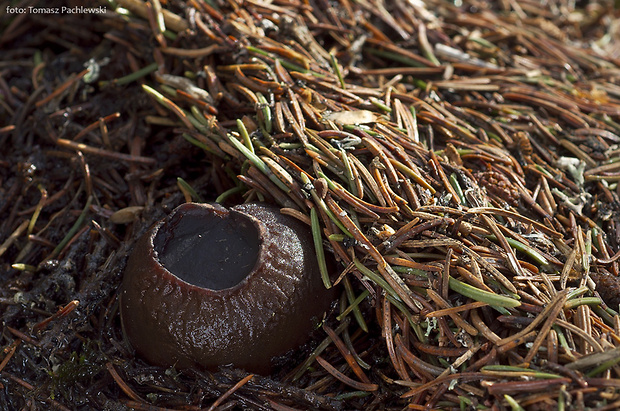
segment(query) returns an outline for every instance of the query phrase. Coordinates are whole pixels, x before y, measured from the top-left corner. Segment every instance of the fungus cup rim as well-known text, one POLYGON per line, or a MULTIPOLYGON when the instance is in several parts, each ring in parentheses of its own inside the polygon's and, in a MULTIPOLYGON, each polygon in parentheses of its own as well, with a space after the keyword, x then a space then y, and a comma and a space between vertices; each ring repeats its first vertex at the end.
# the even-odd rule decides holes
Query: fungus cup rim
POLYGON ((217 204, 187 202, 177 206, 173 211, 150 228, 148 236, 148 242, 149 258, 152 258, 163 271, 157 274, 173 281, 177 281, 188 287, 190 292, 195 292, 210 295, 223 295, 237 292, 248 286, 254 276, 258 275, 259 269, 264 262, 266 257, 266 251, 264 238, 268 231, 264 223, 254 216, 231 208, 226 208, 217 204), (193 284, 182 278, 169 269, 160 259, 160 254, 155 244, 155 239, 160 232, 168 224, 180 213, 182 218, 184 213, 200 211, 200 218, 208 215, 217 218, 228 219, 238 217, 250 221, 256 230, 258 241, 258 250, 255 263, 240 282, 230 287, 219 289, 208 288, 193 284), (210 210, 210 214, 205 212, 210 210))

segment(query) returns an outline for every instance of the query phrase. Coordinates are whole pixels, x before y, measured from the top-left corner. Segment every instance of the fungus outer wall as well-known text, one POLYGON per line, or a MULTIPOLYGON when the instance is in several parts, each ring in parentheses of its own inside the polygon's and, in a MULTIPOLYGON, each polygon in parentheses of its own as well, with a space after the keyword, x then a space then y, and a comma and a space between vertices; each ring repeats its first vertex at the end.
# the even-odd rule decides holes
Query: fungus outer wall
POLYGON ((298 347, 305 341, 335 297, 334 289, 326 290, 322 283, 310 229, 294 218, 280 214, 278 208, 258 203, 240 205, 229 210, 218 205, 188 203, 180 206, 138 240, 128 262, 121 288, 120 304, 123 330, 137 353, 153 364, 183 368, 194 367, 216 369, 219 365, 232 364, 252 372, 266 374, 272 371, 272 359, 298 347))

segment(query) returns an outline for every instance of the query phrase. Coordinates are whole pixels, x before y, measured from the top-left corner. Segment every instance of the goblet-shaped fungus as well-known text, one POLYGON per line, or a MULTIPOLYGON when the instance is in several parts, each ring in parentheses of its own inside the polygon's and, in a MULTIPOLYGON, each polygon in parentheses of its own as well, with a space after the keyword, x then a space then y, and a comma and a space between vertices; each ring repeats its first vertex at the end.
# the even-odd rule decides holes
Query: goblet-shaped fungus
POLYGON ((198 367, 210 369, 230 363, 250 371, 264 374, 270 372, 272 359, 302 344, 330 304, 334 294, 323 286, 309 228, 294 218, 281 214, 278 208, 257 203, 240 205, 229 210, 218 205, 187 203, 176 208, 170 215, 159 222, 138 240, 128 262, 121 288, 120 303, 122 325, 126 336, 139 354, 153 364, 183 368, 198 367))

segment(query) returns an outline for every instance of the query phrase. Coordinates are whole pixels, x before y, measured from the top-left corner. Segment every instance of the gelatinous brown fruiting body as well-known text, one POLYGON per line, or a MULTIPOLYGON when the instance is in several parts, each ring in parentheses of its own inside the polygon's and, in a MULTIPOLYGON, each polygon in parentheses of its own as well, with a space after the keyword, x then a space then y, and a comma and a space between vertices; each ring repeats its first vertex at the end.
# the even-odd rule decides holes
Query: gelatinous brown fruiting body
POLYGON ((270 372, 272 358, 281 355, 303 343, 329 306, 334 296, 333 290, 326 290, 322 283, 309 227, 291 217, 280 214, 278 208, 258 203, 246 204, 227 209, 217 205, 187 203, 176 208, 170 215, 159 222, 138 240, 128 262, 121 288, 120 299, 121 318, 124 332, 138 354, 153 364, 183 368, 195 367, 213 369, 220 365, 229 364, 263 374, 270 372))
POLYGON ((608 272, 604 271, 592 272, 589 274, 596 284, 596 290, 607 306, 614 310, 618 310, 620 306, 620 278, 615 276, 608 272))

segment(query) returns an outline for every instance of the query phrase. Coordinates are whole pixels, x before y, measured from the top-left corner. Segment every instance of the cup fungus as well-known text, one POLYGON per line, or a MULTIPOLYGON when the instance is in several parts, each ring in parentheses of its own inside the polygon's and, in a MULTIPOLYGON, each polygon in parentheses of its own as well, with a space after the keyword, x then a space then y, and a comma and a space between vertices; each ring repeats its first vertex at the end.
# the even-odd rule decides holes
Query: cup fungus
POLYGON ((240 205, 229 210, 218 205, 187 203, 177 208, 139 239, 129 259, 121 288, 120 303, 122 325, 126 336, 139 354, 153 364, 183 368, 197 367, 213 369, 220 365, 229 364, 263 374, 270 372, 272 359, 302 344, 332 301, 333 291, 324 288, 319 271, 311 234, 308 227, 291 217, 280 214, 277 208, 257 203, 240 205))

